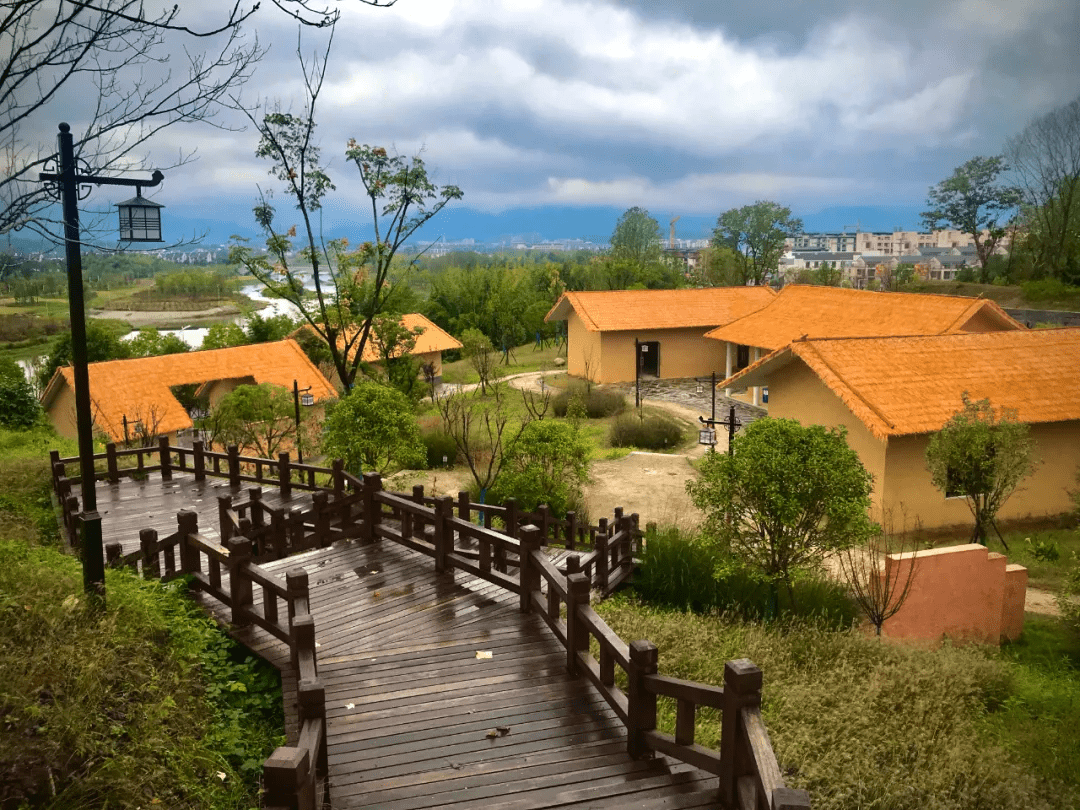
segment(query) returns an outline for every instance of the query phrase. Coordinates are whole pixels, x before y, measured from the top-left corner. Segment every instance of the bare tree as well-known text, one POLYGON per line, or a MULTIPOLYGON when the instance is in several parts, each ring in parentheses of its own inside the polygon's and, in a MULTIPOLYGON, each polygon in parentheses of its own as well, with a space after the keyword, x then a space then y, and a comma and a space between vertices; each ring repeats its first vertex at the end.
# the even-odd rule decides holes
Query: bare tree
POLYGON ((496 395, 493 402, 480 400, 460 393, 446 396, 436 400, 444 428, 453 438, 461 458, 465 459, 483 500, 488 489, 494 484, 502 470, 505 457, 505 449, 519 436, 531 419, 527 418, 519 424, 513 426, 511 415, 505 406, 505 402, 496 385, 496 395))
MULTIPOLYGON (((76 159, 99 175, 146 168, 144 149, 158 132, 175 124, 202 122, 223 126, 217 115, 249 77, 264 52, 254 35, 246 36, 242 28, 259 9, 259 3, 237 0, 209 23, 202 8, 198 27, 187 23, 178 4, 153 12, 139 0, 20 0, 4 3, 0 13, 0 174, 0 233, 25 227, 54 242, 63 242, 63 230, 51 197, 36 176, 53 160, 55 139, 43 133, 54 134, 63 95, 77 92, 79 99, 92 99, 92 107, 82 115, 87 124, 74 126, 76 159), (186 61, 176 65, 180 53, 186 61)), ((337 9, 320 8, 309 0, 273 0, 273 4, 300 24, 331 28, 338 18, 337 9)), ((395 0, 358 0, 369 5, 392 5, 395 0)), ((191 153, 181 155, 172 166, 189 161, 191 153)), ((84 229, 94 228, 93 218, 84 220, 84 229)))
MULTIPOLYGON (((539 392, 520 389, 524 404, 531 421, 542 421, 545 417, 551 405, 551 398, 550 389, 546 389, 542 388, 539 392)), ((543 385, 543 379, 541 376, 541 385, 543 385)))
POLYGON ((892 532, 892 519, 887 517, 885 523, 890 529, 872 540, 867 546, 853 546, 841 549, 836 555, 844 578, 850 588, 852 596, 879 636, 885 621, 895 615, 903 605, 911 589, 916 569, 914 562, 907 566, 899 565, 889 566, 887 558, 891 554, 901 556, 918 551, 918 542, 913 534, 908 533, 905 520, 899 533, 892 532))
MULTIPOLYGON (((369 204, 375 238, 350 251, 348 240, 323 241, 317 219, 325 195, 336 187, 321 165, 321 153, 315 139, 317 102, 322 89, 333 39, 331 35, 322 54, 306 61, 299 36, 297 51, 307 96, 303 113, 295 116, 275 106, 259 115, 247 113, 261 137, 255 154, 272 162, 269 173, 284 186, 302 221, 300 264, 293 261, 293 239, 297 237, 297 225, 279 229, 269 193, 262 193, 254 214, 266 237, 267 255, 257 254, 245 244, 235 244, 229 260, 240 264, 273 294, 294 304, 314 332, 326 343, 343 388, 351 390, 377 315, 384 313, 395 288, 390 276, 398 251, 409 238, 448 203, 464 196, 456 186, 437 187, 430 181, 422 159, 391 155, 385 148, 349 141, 345 155, 356 167, 369 204), (314 299, 304 285, 309 266, 314 286, 314 299)), ((402 274, 414 266, 422 251, 408 260, 402 274)))

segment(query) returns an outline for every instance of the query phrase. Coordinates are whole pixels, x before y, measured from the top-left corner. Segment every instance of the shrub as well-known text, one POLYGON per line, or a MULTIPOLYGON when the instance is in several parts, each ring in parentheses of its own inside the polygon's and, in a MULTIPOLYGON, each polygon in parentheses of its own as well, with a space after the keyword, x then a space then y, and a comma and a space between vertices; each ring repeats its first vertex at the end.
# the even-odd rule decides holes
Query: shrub
POLYGON ((1056 278, 1048 278, 1043 280, 1023 282, 1021 288, 1023 297, 1026 301, 1035 302, 1052 302, 1080 298, 1080 288, 1068 285, 1056 278))
MULTIPOLYGON (((768 614, 771 596, 768 584, 760 575, 743 565, 718 543, 697 533, 684 533, 675 528, 647 531, 641 566, 635 574, 634 589, 645 601, 660 606, 691 610, 698 613, 729 612, 747 619, 759 619, 768 614)), ((804 570, 794 577, 794 603, 785 592, 780 595, 780 610, 787 615, 812 619, 831 627, 849 627, 857 617, 857 608, 841 584, 804 570)))
POLYGON ((454 466, 457 460, 458 449, 454 437, 444 430, 438 429, 433 431, 423 433, 421 437, 426 450, 427 465, 429 469, 454 466))
POLYGON ((627 414, 617 418, 612 424, 609 435, 609 442, 612 447, 632 447, 650 450, 672 449, 681 445, 684 437, 683 429, 679 423, 670 417, 663 415, 652 415, 643 418, 635 414, 627 414))
POLYGON ((581 382, 576 382, 557 394, 552 401, 552 408, 556 417, 566 417, 572 399, 576 396, 581 400, 587 418, 594 419, 606 418, 623 412, 627 408, 626 396, 616 391, 603 389, 596 387, 590 388, 581 382))
POLYGON ((589 446, 574 427, 564 422, 545 420, 530 422, 507 448, 503 469, 488 493, 491 503, 501 503, 513 496, 524 510, 531 511, 546 503, 557 516, 561 517, 570 509, 582 501, 581 489, 587 479, 589 446))

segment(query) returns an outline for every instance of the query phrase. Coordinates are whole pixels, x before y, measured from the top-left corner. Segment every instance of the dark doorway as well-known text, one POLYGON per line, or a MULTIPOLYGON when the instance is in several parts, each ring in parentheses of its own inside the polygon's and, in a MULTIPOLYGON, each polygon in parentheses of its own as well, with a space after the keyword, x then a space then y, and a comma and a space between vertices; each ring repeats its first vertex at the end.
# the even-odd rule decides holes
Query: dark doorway
POLYGON ((650 342, 638 342, 638 366, 640 376, 646 376, 659 377, 660 361, 660 343, 656 341, 650 342))

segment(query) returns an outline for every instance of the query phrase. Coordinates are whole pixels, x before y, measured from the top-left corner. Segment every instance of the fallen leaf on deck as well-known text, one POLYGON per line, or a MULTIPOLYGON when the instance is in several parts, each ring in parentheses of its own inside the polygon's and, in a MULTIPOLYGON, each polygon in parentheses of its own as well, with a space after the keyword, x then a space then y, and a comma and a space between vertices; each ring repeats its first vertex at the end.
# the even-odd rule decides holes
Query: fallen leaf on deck
POLYGON ((350 710, 355 708, 355 704, 351 702, 346 704, 346 709, 350 710))
POLYGON ((491 659, 493 656, 491 651, 478 650, 475 655, 476 659, 491 659))
POLYGON ((496 738, 505 736, 510 733, 510 728, 505 726, 501 726, 488 731, 486 735, 489 738, 496 738))

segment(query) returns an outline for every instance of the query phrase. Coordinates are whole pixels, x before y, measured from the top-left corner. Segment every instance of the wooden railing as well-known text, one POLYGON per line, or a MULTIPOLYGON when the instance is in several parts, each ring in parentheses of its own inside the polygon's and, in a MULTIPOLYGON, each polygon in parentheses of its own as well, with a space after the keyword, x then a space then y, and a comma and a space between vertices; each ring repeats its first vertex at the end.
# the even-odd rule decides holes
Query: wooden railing
MULTIPOLYGON (((267 805, 311 809, 317 780, 325 771, 325 707, 314 658, 314 624, 307 613, 306 576, 302 571, 289 572, 290 583, 303 581, 303 601, 252 562, 255 546, 251 538, 276 523, 290 526, 289 552, 339 536, 393 541, 431 558, 435 572, 461 570, 518 595, 520 612, 538 614, 565 649, 568 673, 588 679, 627 728, 627 751, 636 758, 656 751, 717 775, 723 803, 738 810, 801 810, 810 806, 807 792, 786 788, 760 713, 762 671, 745 659, 726 662, 723 688, 659 675, 657 647, 648 641, 623 642, 590 605, 593 578, 586 575, 586 567, 623 566, 632 553, 637 518, 616 513, 614 526, 602 520, 591 537, 602 538, 587 554, 568 556, 561 571, 543 550, 542 528, 530 523, 521 526, 513 502, 500 507, 470 504, 466 496, 453 497, 427 498, 419 487, 410 494, 383 491, 381 476, 371 472, 358 479, 336 465, 328 472, 334 489, 316 491, 308 513, 269 510, 257 489, 250 490, 246 499, 220 498, 221 547, 198 536, 195 512, 180 512, 177 533, 160 542, 151 529, 142 532, 142 548, 124 557, 114 544, 108 554, 113 562, 143 566, 144 575, 169 577, 183 573, 192 576, 192 586, 231 607, 234 626, 257 625, 289 644, 300 684, 302 732, 296 748, 280 749, 266 763, 267 805), (697 712, 702 706, 721 712, 721 747, 715 751, 695 743, 697 712), (657 730, 657 700, 662 697, 676 701, 675 735, 657 730), (469 519, 477 510, 505 522, 506 532, 491 528, 486 514, 479 525, 469 519), (289 599, 288 626, 278 617, 277 598, 289 599), (262 612, 253 608, 254 588, 262 592, 262 612), (157 554, 167 550, 164 575, 159 573, 157 554), (222 566, 229 572, 229 588, 222 587, 222 566), (179 562, 173 559, 172 549, 179 549, 179 562)), ((54 459, 57 493, 71 482, 62 476, 65 459, 54 459)), ((263 545, 272 549, 275 535, 263 533, 263 545)), ((237 455, 233 454, 229 477, 234 479, 237 455)), ((162 444, 161 456, 173 449, 162 444)))
MULTIPOLYGON (((345 471, 339 459, 329 468, 294 463, 282 452, 277 461, 240 455, 235 445, 223 453, 207 451, 199 441, 190 448, 170 446, 163 436, 156 447, 117 449, 115 444, 107 444, 105 453, 95 455, 95 462, 105 461, 104 468, 97 473, 97 479, 115 484, 125 477, 142 478, 155 471, 165 480, 171 480, 174 472, 190 473, 198 482, 210 477, 227 479, 233 489, 248 483, 264 486, 277 486, 283 500, 289 499, 294 489, 312 493, 309 508, 274 507, 263 501, 261 489, 249 488, 246 496, 234 496, 231 501, 219 497, 222 539, 232 533, 251 538, 256 561, 277 559, 297 552, 330 545, 337 540, 358 536, 356 525, 364 518, 363 480, 345 471), (120 466, 124 459, 134 459, 132 465, 120 466), (245 516, 250 524, 241 529, 245 516)), ((459 520, 471 526, 459 527, 468 537, 475 519, 477 526, 515 537, 523 524, 539 526, 546 545, 586 552, 580 564, 597 589, 608 595, 632 576, 635 558, 640 558, 643 536, 637 514, 626 515, 617 507, 611 520, 602 517, 595 526, 579 523, 574 511, 559 520, 545 504, 533 513, 520 510, 512 498, 502 505, 474 503, 463 490, 451 504, 459 520)), ((63 458, 52 452, 53 485, 63 509, 65 529, 70 542, 75 545, 78 507, 72 488, 81 478, 66 476, 66 465, 76 463, 78 458, 63 458)), ((433 507, 437 499, 426 495, 420 484, 409 493, 396 493, 402 500, 433 507)), ((391 517, 401 519, 400 508, 392 504, 391 517)), ((467 558, 474 551, 463 547, 460 551, 467 558)), ((423 517, 416 515, 416 524, 424 526, 423 517)))
POLYGON ((110 543, 106 550, 110 566, 128 566, 145 578, 168 581, 181 576, 190 577, 190 589, 201 592, 231 610, 229 621, 235 629, 255 625, 289 646, 291 669, 296 678, 299 728, 297 745, 278 748, 264 764, 264 806, 270 808, 294 808, 312 810, 324 806, 327 764, 325 690, 318 676, 314 621, 310 613, 308 575, 300 567, 288 572, 284 582, 252 561, 252 541, 242 536, 230 536, 219 545, 198 532, 198 514, 187 509, 177 514, 177 531, 161 539, 153 528, 140 531, 140 548, 124 556, 120 543, 110 543))

